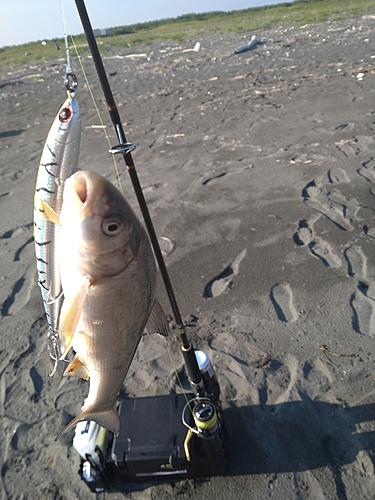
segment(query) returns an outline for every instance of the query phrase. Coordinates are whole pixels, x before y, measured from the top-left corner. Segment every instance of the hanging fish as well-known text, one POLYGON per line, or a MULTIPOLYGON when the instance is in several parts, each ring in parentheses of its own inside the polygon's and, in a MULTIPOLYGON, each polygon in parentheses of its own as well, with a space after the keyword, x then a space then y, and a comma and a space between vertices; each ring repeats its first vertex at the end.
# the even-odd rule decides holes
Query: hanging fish
POLYGON ((59 349, 58 323, 59 315, 63 299, 59 265, 57 261, 57 250, 59 243, 59 227, 48 218, 49 206, 59 215, 62 205, 64 181, 78 169, 78 161, 81 131, 81 117, 78 103, 73 92, 68 92, 68 97, 60 109, 52 125, 45 144, 40 161, 34 198, 34 235, 37 265, 38 281, 41 291, 45 311, 49 327, 48 337, 51 343, 50 353, 55 362, 54 368, 50 376, 54 375, 57 365, 57 360, 61 357, 59 349))
POLYGON ((120 428, 120 422, 116 407, 116 400, 146 325, 149 332, 157 332, 167 336, 169 327, 164 312, 155 298, 156 284, 156 264, 146 231, 119 190, 97 173, 90 171, 78 171, 65 182, 63 205, 59 221, 57 215, 54 220, 60 224, 59 257, 64 300, 60 316, 59 331, 62 341, 62 357, 72 346, 76 354, 63 375, 75 375, 90 381, 89 393, 79 414, 64 430, 69 429, 82 420, 93 420, 118 435, 120 428))

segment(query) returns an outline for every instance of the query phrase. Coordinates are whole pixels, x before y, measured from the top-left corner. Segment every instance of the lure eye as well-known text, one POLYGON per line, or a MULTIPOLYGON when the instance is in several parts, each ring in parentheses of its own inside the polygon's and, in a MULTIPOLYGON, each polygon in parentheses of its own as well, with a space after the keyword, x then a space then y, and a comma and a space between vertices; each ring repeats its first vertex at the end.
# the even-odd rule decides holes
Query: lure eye
POLYGON ((110 219, 108 220, 104 220, 102 224, 102 229, 103 233, 109 236, 114 236, 118 234, 122 231, 123 227, 123 225, 121 221, 117 219, 110 219))
POLYGON ((66 106, 60 110, 59 116, 59 120, 63 123, 69 122, 72 116, 73 116, 73 112, 71 108, 72 107, 66 106))

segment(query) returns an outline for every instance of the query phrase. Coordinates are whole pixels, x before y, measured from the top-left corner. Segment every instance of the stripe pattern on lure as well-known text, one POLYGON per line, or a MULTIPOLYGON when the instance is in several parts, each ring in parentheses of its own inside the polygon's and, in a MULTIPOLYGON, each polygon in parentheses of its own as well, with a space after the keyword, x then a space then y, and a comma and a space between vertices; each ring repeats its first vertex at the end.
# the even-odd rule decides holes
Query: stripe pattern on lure
POLYGON ((34 197, 34 235, 38 277, 38 282, 41 292, 45 311, 49 327, 48 337, 51 342, 50 351, 51 357, 56 360, 55 366, 51 375, 55 372, 60 353, 58 330, 59 315, 63 300, 59 264, 57 258, 57 252, 60 228, 51 219, 47 208, 51 207, 55 213, 59 214, 61 210, 63 197, 63 191, 65 180, 78 170, 78 161, 81 132, 81 117, 78 103, 73 93, 68 93, 68 97, 60 109, 53 123, 44 146, 39 166, 34 197))

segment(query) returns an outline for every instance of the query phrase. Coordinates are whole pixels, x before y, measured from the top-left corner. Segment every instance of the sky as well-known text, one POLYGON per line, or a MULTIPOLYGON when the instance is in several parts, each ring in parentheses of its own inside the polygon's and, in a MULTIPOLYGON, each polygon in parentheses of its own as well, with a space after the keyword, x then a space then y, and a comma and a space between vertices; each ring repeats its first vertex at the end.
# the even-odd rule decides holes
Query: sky
MULTIPOLYGON (((93 28, 106 28, 125 25, 177 16, 188 13, 195 13, 215 11, 226 11, 244 9, 259 6, 281 3, 282 0, 86 0, 85 3, 93 28)), ((64 28, 60 0, 0 0, 0 47, 20 44, 35 41, 64 37, 64 28)), ((62 0, 63 9, 68 23, 68 33, 76 35, 84 32, 77 12, 74 0, 62 0)))

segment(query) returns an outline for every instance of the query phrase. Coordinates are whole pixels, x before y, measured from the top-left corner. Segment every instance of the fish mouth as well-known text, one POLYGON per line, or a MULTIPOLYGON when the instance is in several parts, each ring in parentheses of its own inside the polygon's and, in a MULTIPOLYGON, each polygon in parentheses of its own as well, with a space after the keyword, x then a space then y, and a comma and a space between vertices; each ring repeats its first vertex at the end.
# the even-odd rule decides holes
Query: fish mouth
MULTIPOLYGON (((94 215, 98 208, 95 202, 96 199, 100 200, 102 197, 102 192, 100 178, 99 174, 91 171, 78 171, 71 176, 66 182, 67 189, 71 194, 71 201, 80 209, 81 217, 84 217, 89 214, 94 215)), ((100 213, 95 215, 101 215, 100 213)))
POLYGON ((82 174, 79 176, 77 176, 75 184, 75 191, 83 205, 85 205, 87 201, 88 197, 88 193, 87 180, 82 174))
MULTIPOLYGON (((115 204, 116 196, 112 191, 108 182, 96 172, 83 170, 75 173, 66 181, 64 192, 64 198, 67 202, 66 207, 66 211, 73 218, 78 216, 82 223, 91 227, 90 231, 93 231, 94 224, 103 231, 102 224, 108 220, 121 219, 121 215, 117 213, 115 204)), ((114 236, 114 233, 109 234, 114 236)))

